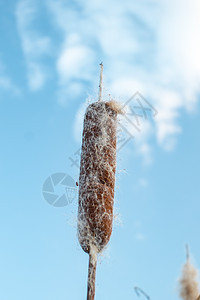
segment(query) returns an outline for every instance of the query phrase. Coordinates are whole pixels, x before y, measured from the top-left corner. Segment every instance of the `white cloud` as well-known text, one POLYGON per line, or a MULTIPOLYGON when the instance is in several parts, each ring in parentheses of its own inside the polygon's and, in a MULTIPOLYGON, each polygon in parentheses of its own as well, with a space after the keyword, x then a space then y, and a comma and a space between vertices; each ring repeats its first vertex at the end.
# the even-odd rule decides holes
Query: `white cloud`
POLYGON ((77 45, 66 46, 61 53, 57 64, 58 71, 60 75, 60 77, 61 83, 65 83, 72 80, 72 79, 87 80, 91 80, 90 72, 89 71, 91 68, 93 61, 93 53, 90 49, 89 47, 84 46, 77 43, 77 45))
POLYGON ((6 91, 10 92, 15 96, 19 96, 21 92, 20 90, 12 80, 6 73, 5 67, 3 63, 0 60, 0 92, 2 91, 6 91))
POLYGON ((18 96, 20 94, 20 90, 19 89, 12 81, 8 76, 4 75, 1 75, 0 73, 0 90, 8 91, 12 93, 13 95, 18 96))
POLYGON ((35 91, 41 88, 44 84, 46 80, 47 75, 46 74, 44 70, 43 72, 43 68, 40 64, 30 60, 31 61, 27 61, 27 66, 29 71, 28 72, 28 78, 29 86, 32 91, 35 91))
POLYGON ((41 59, 50 52, 51 44, 50 40, 47 36, 42 36, 37 32, 33 28, 33 24, 35 20, 37 13, 37 6, 35 0, 21 0, 17 6, 16 12, 17 24, 19 33, 22 43, 22 47, 25 57, 28 73, 28 82, 29 88, 33 91, 39 90, 45 84, 48 74, 43 65, 41 59))
MULTIPOLYGON (((142 241, 146 240, 146 235, 142 232, 141 228, 142 230, 143 224, 138 220, 134 222, 136 223, 134 225, 135 229, 135 233, 136 232, 134 236, 135 236, 135 239, 139 240, 137 241, 142 241)), ((146 182, 145 183, 146 185, 146 182)))
POLYGON ((135 238, 139 241, 144 241, 146 238, 144 234, 139 232, 135 234, 135 238))
POLYGON ((57 63, 57 70, 59 79, 58 79, 60 88, 59 95, 59 100, 63 105, 64 103, 63 99, 68 102, 70 98, 74 99, 79 96, 80 96, 84 89, 85 82, 92 82, 95 70, 94 68, 96 64, 95 58, 96 56, 95 50, 88 44, 88 32, 91 32, 92 28, 87 27, 88 23, 87 19, 81 20, 79 14, 77 10, 68 5, 68 7, 64 1, 48 1, 47 6, 53 15, 55 21, 58 27, 62 30, 63 34, 63 43, 58 56, 57 63), (75 90, 75 93, 72 93, 73 87, 78 85, 78 89, 75 90), (77 31, 72 28, 78 26, 80 30, 77 31))
POLYGON ((59 77, 59 84, 60 88, 59 95, 60 93, 59 102, 64 103, 70 99, 75 99, 83 94, 84 86, 86 81, 91 82, 92 80, 92 71, 94 64, 94 53, 90 48, 85 46, 80 43, 77 43, 73 45, 65 45, 57 61, 57 69, 59 77))
POLYGON ((147 179, 144 178, 140 178, 139 181, 139 185, 143 188, 144 188, 148 187, 148 183, 149 184, 147 180, 147 179))
POLYGON ((83 84, 79 82, 73 81, 69 83, 64 85, 60 85, 59 89, 57 93, 57 99, 60 104, 61 105, 66 107, 70 99, 78 98, 81 94, 83 90, 83 84))
MULTIPOLYGON (((81 83, 82 79, 97 84, 96 79, 97 64, 102 60, 104 61, 104 78, 112 93, 125 101, 136 91, 140 91, 148 101, 154 105, 158 111, 155 121, 155 127, 147 126, 138 143, 140 151, 146 155, 147 161, 151 159, 151 151, 147 140, 154 131, 158 144, 169 151, 175 147, 177 134, 181 133, 181 128, 179 124, 179 116, 182 109, 189 111, 194 110, 199 97, 200 87, 200 20, 199 16, 200 4, 199 0, 150 0, 135 2, 126 0, 124 4, 119 1, 94 1, 90 0, 83 4, 79 2, 67 6, 66 2, 62 0, 55 1, 48 1, 47 5, 50 9, 56 24, 63 32, 63 47, 57 61, 57 68, 61 86, 81 83)), ((79 92, 81 93, 81 86, 79 92)))
POLYGON ((152 164, 153 161, 152 156, 152 147, 147 143, 144 142, 140 144, 138 148, 138 153, 142 158, 143 159, 143 163, 146 165, 148 165, 152 164))

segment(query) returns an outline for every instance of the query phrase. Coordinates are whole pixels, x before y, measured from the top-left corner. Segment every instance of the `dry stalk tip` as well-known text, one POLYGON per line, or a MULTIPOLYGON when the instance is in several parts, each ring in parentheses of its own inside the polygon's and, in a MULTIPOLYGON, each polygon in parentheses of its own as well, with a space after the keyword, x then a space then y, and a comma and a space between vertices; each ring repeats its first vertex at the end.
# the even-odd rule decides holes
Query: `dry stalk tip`
POLYGON ((100 76, 99 91, 99 101, 102 101, 102 91, 103 77, 103 63, 101 63, 100 66, 101 67, 100 72, 100 76))

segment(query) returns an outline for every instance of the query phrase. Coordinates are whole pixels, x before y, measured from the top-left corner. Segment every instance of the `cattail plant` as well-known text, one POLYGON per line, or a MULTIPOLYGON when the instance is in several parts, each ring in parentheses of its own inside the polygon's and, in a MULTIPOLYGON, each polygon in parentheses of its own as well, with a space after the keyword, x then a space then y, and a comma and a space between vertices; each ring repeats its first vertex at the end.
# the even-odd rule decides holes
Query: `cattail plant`
POLYGON ((120 111, 119 105, 114 101, 106 102, 102 101, 102 79, 103 65, 101 64, 100 82, 99 89, 99 100, 89 105, 85 113, 84 124, 82 139, 82 144, 80 170, 79 183, 79 196, 78 219, 78 238, 81 246, 84 251, 89 254, 88 281, 87 300, 93 300, 95 295, 95 282, 97 259, 97 255, 104 249, 110 238, 112 230, 114 194, 116 163, 116 139, 117 115, 120 111))
POLYGON ((187 255, 186 262, 183 267, 181 277, 179 281, 179 293, 180 297, 184 300, 200 300, 199 294, 198 277, 198 270, 191 264, 190 259, 189 250, 187 245, 186 247, 186 251, 187 255))

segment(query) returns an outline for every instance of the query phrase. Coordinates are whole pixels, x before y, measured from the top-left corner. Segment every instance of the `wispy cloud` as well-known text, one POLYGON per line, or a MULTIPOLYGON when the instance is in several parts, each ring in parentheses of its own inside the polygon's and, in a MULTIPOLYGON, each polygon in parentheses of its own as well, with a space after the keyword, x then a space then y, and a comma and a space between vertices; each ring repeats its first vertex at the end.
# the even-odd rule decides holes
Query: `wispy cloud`
POLYGON ((0 59, 0 92, 3 91, 9 92, 10 93, 15 96, 18 96, 21 92, 20 90, 8 75, 7 75, 4 64, 3 64, 0 59))
MULTIPOLYGON (((112 0, 108 2, 104 0, 100 2, 91 0, 84 4, 72 1, 71 6, 62 0, 55 1, 48 1, 47 5, 53 15, 54 21, 63 33, 63 46, 57 61, 57 69, 61 86, 74 86, 74 92, 77 88, 76 96, 81 93, 84 79, 92 84, 97 84, 94 67, 103 59, 105 67, 104 78, 113 95, 118 96, 125 100, 138 90, 157 108, 158 114, 155 120, 157 125, 153 129, 159 145, 169 151, 175 147, 177 135, 181 132, 179 117, 182 109, 193 111, 198 100, 200 89, 200 21, 198 13, 200 8, 199 0, 181 0, 168 1, 148 0, 140 2, 126 1, 123 6, 121 2, 112 0)), ((144 140, 143 151, 149 155, 146 142, 146 136, 152 134, 152 126, 148 127, 149 132, 144 134, 144 140)))
POLYGON ((13 93, 15 95, 19 95, 20 91, 19 90, 8 76, 4 75, 1 75, 0 73, 0 89, 6 90, 7 91, 11 91, 11 93, 13 93))
POLYGON ((139 221, 135 221, 134 228, 135 226, 135 229, 134 238, 139 241, 145 241, 147 238, 145 234, 141 231, 142 227, 143 227, 141 222, 139 221))
POLYGON ((19 33, 22 43, 22 47, 25 57, 28 73, 28 84, 30 89, 34 91, 38 90, 43 87, 48 76, 43 63, 42 64, 42 59, 50 52, 51 46, 51 42, 48 36, 43 36, 37 32, 34 28, 33 24, 36 18, 38 6, 35 0, 21 0, 18 4, 16 9, 16 13, 17 23, 19 33))
POLYGON ((92 81, 91 72, 91 68, 93 64, 94 66, 93 59, 93 53, 90 48, 80 44, 77 40, 72 43, 67 42, 60 54, 57 63, 57 70, 59 75, 59 79, 60 93, 59 100, 62 104, 66 99, 66 95, 69 98, 76 98, 80 96, 83 90, 85 81, 92 81))
POLYGON ((135 234, 135 238, 139 241, 144 241, 146 238, 144 234, 139 232, 135 234))
POLYGON ((53 15, 54 21, 62 32, 63 34, 63 41, 57 60, 57 72, 59 77, 58 81, 60 89, 59 100, 62 104, 68 98, 74 99, 81 95, 83 91, 85 83, 91 83, 93 80, 95 72, 96 60, 96 51, 88 41, 89 36, 87 36, 88 29, 90 31, 92 30, 85 26, 89 25, 86 19, 81 21, 80 17, 80 13, 78 9, 72 5, 70 5, 64 1, 51 1, 51 0, 47 2, 47 6, 52 15, 53 15))

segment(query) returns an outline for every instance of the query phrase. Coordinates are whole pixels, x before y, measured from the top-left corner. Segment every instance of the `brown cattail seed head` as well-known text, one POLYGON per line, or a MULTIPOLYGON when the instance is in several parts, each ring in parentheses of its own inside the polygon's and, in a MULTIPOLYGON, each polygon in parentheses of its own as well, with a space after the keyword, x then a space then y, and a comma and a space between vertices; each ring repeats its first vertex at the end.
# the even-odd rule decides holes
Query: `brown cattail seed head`
POLYGON ((116 163, 116 134, 118 106, 115 106, 113 101, 107 102, 99 101, 88 106, 85 116, 82 142, 81 163, 80 167, 79 188, 78 228, 78 236, 80 244, 83 250, 88 253, 90 252, 91 248, 95 248, 97 252, 100 252, 109 241, 112 231, 113 210, 116 163))
POLYGON ((180 296, 183 300, 190 300, 197 299, 199 294, 198 279, 198 271, 191 263, 189 259, 188 259, 184 266, 183 265, 182 274, 179 283, 180 284, 179 288, 179 292, 180 296))

